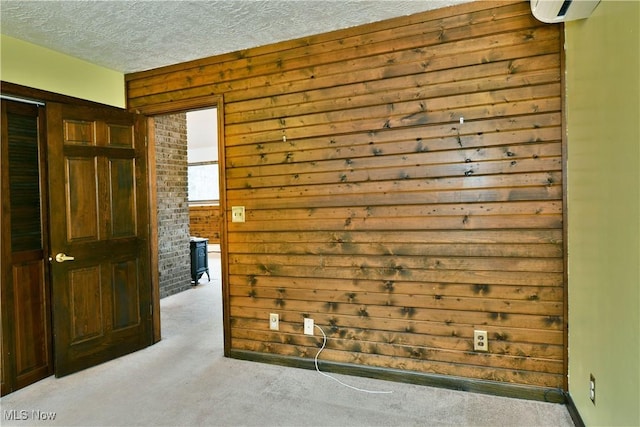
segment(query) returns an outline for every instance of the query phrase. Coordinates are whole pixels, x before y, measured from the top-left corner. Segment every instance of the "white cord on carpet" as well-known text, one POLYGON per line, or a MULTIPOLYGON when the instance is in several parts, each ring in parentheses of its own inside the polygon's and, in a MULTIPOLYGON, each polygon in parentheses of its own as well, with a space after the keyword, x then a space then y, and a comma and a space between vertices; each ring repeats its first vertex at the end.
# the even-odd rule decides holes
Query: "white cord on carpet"
POLYGON ((358 388, 345 383, 334 377, 319 370, 318 363, 318 358, 320 354, 324 349, 327 341, 327 337, 325 333, 321 327, 316 324, 315 326, 320 330, 323 336, 323 342, 322 346, 318 352, 315 357, 315 367, 317 372, 335 381, 344 386, 352 389, 357 391, 374 394, 389 394, 394 392, 392 391, 374 391, 358 388))

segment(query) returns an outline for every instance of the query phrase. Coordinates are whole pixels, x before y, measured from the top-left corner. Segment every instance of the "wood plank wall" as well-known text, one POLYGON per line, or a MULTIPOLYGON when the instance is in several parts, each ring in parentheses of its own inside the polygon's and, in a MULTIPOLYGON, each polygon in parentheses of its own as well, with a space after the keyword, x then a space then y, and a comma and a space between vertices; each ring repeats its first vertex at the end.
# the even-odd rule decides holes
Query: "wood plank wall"
POLYGON ((561 88, 561 26, 541 24, 531 16, 528 2, 482 1, 234 53, 127 76, 129 108, 151 112, 159 105, 215 94, 224 96, 224 140, 227 207, 245 205, 247 222, 227 224, 232 349, 306 358, 314 358, 322 338, 303 335, 303 317, 310 316, 329 336, 322 360, 562 389, 566 375, 564 356, 563 178, 561 88), (474 328, 489 332, 489 353, 473 352, 474 328), (269 313, 280 314, 280 331, 269 331, 269 313))
POLYGON ((189 214, 190 222, 189 227, 191 236, 200 237, 209 239, 209 244, 213 243, 220 244, 220 229, 219 225, 220 215, 220 207, 216 205, 205 205, 201 206, 189 206, 189 214))

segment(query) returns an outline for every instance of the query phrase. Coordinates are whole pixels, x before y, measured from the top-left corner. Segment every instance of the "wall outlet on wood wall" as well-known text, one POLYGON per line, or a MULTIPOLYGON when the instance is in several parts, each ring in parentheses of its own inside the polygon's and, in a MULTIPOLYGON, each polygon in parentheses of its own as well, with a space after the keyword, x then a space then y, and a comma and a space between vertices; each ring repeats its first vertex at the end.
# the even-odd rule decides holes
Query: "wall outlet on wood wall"
POLYGON ((307 335, 314 335, 314 320, 310 318, 305 318, 304 321, 304 334, 307 335))
POLYGON ((488 344, 487 331, 478 330, 474 330, 474 350, 477 351, 488 351, 488 344))
POLYGON ((269 326, 271 330, 279 330, 279 315, 275 313, 271 313, 269 316, 269 326))

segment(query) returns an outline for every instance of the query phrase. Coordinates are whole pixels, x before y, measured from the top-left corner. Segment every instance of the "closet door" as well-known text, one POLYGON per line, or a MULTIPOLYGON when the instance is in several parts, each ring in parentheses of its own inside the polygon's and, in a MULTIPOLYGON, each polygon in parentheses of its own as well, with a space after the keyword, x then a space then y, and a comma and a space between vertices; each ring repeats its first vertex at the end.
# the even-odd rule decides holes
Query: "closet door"
POLYGON ((2 101, 2 129, 0 159, 2 202, 0 228, 1 255, 0 259, 2 356, 2 396, 52 374, 52 362, 50 296, 46 241, 46 199, 43 186, 45 160, 43 154, 42 109, 32 105, 14 102, 2 101))

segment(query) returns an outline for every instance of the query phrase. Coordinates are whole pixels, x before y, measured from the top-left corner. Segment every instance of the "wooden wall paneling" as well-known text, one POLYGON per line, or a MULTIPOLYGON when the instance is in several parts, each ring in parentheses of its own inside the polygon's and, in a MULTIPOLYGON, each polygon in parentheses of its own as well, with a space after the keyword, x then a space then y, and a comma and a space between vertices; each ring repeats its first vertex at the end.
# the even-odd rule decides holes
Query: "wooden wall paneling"
MULTIPOLYGON (((374 23, 367 25, 288 41, 277 44, 263 46, 175 65, 131 74, 125 76, 131 91, 130 98, 137 97, 136 88, 143 95, 150 95, 155 86, 170 79, 175 81, 171 86, 188 87, 194 85, 193 78, 199 76, 207 76, 213 83, 218 75, 226 80, 233 80, 226 74, 219 74, 226 70, 243 69, 263 63, 276 65, 278 71, 283 67, 277 60, 289 52, 289 57, 306 57, 317 51, 319 46, 325 51, 330 51, 330 48, 353 47, 369 44, 373 41, 376 34, 378 41, 392 38, 395 33, 409 27, 409 33, 416 33, 410 26, 424 26, 426 21, 438 28, 445 26, 465 26, 475 22, 490 22, 496 19, 495 7, 501 7, 503 14, 512 16, 529 14, 513 1, 511 5, 500 1, 488 1, 481 5, 470 3, 458 8, 459 13, 451 15, 450 10, 440 10, 374 23)), ((168 92, 160 87, 158 93, 168 92)))
MULTIPOLYGON (((503 31, 495 25, 498 17, 510 18, 513 14, 526 15, 530 13, 519 6, 496 2, 486 2, 485 5, 474 4, 462 5, 457 15, 445 16, 453 10, 427 13, 351 29, 250 50, 152 71, 128 75, 129 99, 131 108, 163 102, 171 98, 194 97, 202 95, 211 88, 220 88, 216 93, 224 92, 226 102, 235 101, 230 97, 233 89, 242 91, 250 87, 243 76, 229 75, 229 70, 244 69, 247 76, 254 79, 263 74, 271 74, 271 79, 293 68, 309 68, 309 63, 288 65, 291 58, 300 58, 304 61, 314 58, 311 64, 314 70, 320 65, 315 58, 324 54, 323 60, 332 63, 343 55, 352 58, 369 45, 377 41, 382 53, 389 54, 389 41, 404 33, 400 30, 406 27, 413 38, 418 33, 431 33, 434 46, 449 38, 445 36, 447 28, 466 28, 466 38, 472 38, 469 28, 471 23, 486 24, 486 31, 498 33, 503 31), (259 64, 267 64, 272 69, 258 69, 259 64), (239 80, 237 88, 229 85, 239 80), (496 11, 501 10, 503 15, 496 11)), ((424 46, 424 39, 414 42, 417 47, 424 46)), ((372 55, 376 52, 367 51, 362 56, 372 55)), ((318 78, 315 74, 308 73, 308 77, 318 78)), ((338 68, 339 73, 345 71, 338 68)))
POLYGON ((220 206, 207 205, 205 206, 189 206, 190 224, 190 235, 209 239, 209 243, 220 243, 220 206))
MULTIPOLYGON (((300 91, 291 86, 295 83, 290 81, 283 89, 271 89, 275 86, 272 78, 289 73, 289 62, 282 57, 287 52, 277 52, 270 55, 252 57, 248 65, 242 60, 238 61, 219 63, 208 69, 204 65, 195 70, 187 68, 181 72, 173 73, 169 75, 155 77, 159 83, 155 85, 151 76, 148 81, 142 78, 143 83, 136 82, 136 76, 143 77, 144 73, 134 74, 128 78, 130 90, 130 106, 134 109, 146 104, 154 104, 185 97, 196 97, 211 94, 212 88, 215 94, 225 92, 228 101, 234 101, 233 96, 234 92, 243 95, 251 87, 243 81, 232 78, 220 83, 219 75, 224 77, 225 70, 236 67, 242 67, 242 63, 254 79, 258 78, 256 70, 257 62, 262 61, 274 64, 278 67, 277 73, 264 77, 253 85, 262 96, 300 91), (197 81, 197 75, 205 76, 210 81, 197 81), (142 85, 140 94, 135 92, 136 85, 142 85), (166 87, 168 81, 172 82, 170 87, 166 87), (159 95, 151 95, 157 91, 159 95)), ((335 58, 340 58, 341 50, 329 50, 330 47, 338 47, 345 41, 339 39, 336 46, 328 46, 322 43, 314 46, 315 50, 308 46, 301 55, 305 56, 312 55, 325 54, 328 61, 335 62, 335 58), (333 52, 330 56, 326 52, 333 52)), ((324 81, 318 73, 308 71, 306 77, 298 82, 304 91, 312 88, 308 85, 331 87, 334 83, 324 81)), ((444 63, 430 66, 439 69, 446 68, 452 65, 461 66, 459 62, 460 55, 449 55, 444 63)), ((376 77, 391 77, 389 69, 390 62, 395 60, 382 58, 378 66, 383 74, 376 77)), ((431 22, 432 31, 438 36, 433 38, 434 43, 440 42, 441 24, 438 20, 431 22)), ((391 34, 384 32, 377 36, 381 46, 387 45, 391 34)), ((412 71, 418 73, 424 72, 424 61, 419 61, 418 68, 412 71)), ((359 66, 366 72, 374 64, 364 63, 359 66)), ((362 76, 342 75, 342 79, 354 78, 357 82, 362 76)), ((484 59, 479 56, 467 62, 472 63, 484 59)), ((342 68, 337 64, 335 72, 342 73, 342 68)), ((495 28, 498 33, 500 29, 491 22, 490 29, 495 28)), ((546 48, 551 49, 557 49, 556 45, 552 43, 546 48)), ((353 52, 345 51, 344 55, 353 55, 353 52)), ((320 64, 314 64, 313 71, 317 69, 320 64)), ((429 22, 421 24, 421 28, 427 26, 429 22)), ((413 43, 420 45, 425 43, 419 41, 413 43)), ((532 36, 523 33, 524 38, 532 36)), ((348 82, 340 81, 341 86, 348 82)), ((376 76, 369 77, 375 80, 376 76)), ((366 58, 367 51, 363 54, 366 58)), ((486 57, 483 62, 488 62, 486 57)), ((336 79, 330 76, 328 78, 336 79)))
POLYGON ((227 302, 229 349, 298 358, 313 358, 321 339, 302 335, 303 317, 311 317, 329 334, 325 360, 375 368, 394 369, 556 389, 565 387, 566 314, 564 228, 564 178, 560 27, 540 23, 531 16, 527 2, 476 2, 126 76, 129 107, 143 111, 212 94, 224 95, 224 214, 234 205, 246 206, 246 223, 232 223, 225 217, 227 302), (489 331, 489 353, 474 352, 472 342, 474 328, 489 331), (268 315, 280 314, 280 331, 269 331, 268 315))

